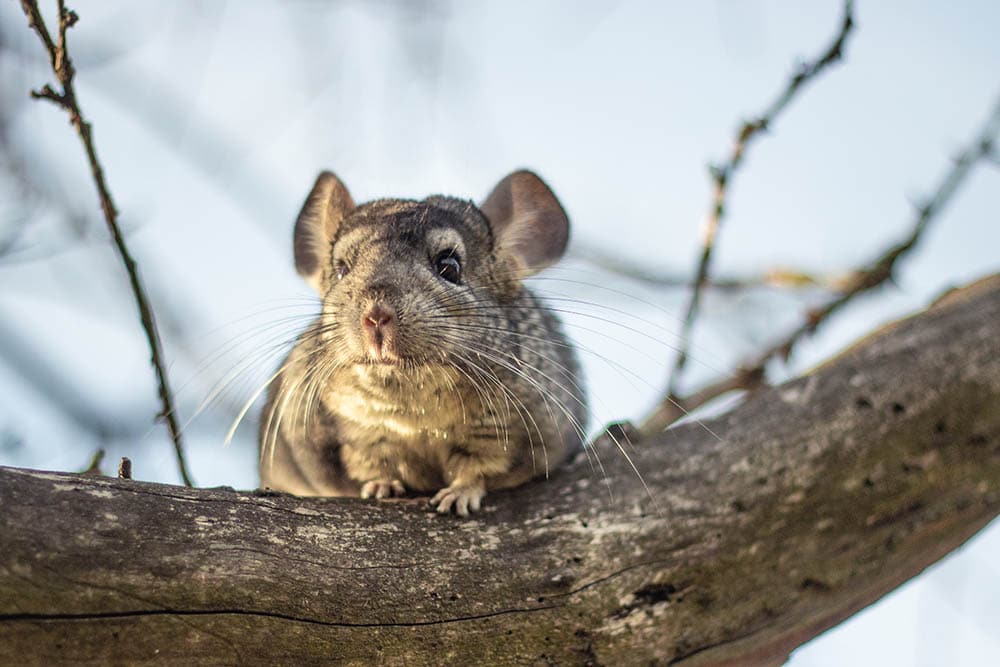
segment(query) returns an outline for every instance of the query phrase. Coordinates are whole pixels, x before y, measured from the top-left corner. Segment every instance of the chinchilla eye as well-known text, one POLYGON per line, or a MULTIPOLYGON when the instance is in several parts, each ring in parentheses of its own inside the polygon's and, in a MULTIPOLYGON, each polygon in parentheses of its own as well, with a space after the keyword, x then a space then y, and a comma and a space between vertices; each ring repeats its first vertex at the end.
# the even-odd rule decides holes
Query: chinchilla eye
POLYGON ((434 261, 434 267, 437 273, 445 280, 451 283, 455 284, 459 283, 461 276, 461 263, 459 257, 454 249, 449 249, 439 253, 434 261))
POLYGON ((337 261, 335 265, 335 269, 337 278, 339 280, 343 279, 349 271, 347 264, 343 261, 337 261))

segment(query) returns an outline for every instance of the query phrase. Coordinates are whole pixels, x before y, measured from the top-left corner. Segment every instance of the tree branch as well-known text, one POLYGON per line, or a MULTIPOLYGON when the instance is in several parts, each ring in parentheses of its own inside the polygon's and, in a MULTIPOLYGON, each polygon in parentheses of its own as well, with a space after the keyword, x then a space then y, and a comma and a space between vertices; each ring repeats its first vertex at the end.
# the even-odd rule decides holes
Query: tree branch
POLYGON ((75 71, 67 49, 65 32, 78 21, 78 15, 66 8, 64 0, 57 0, 58 16, 58 41, 54 43, 42 17, 36 0, 20 0, 29 25, 38 35, 47 51, 53 71, 63 91, 57 92, 48 83, 39 91, 32 91, 31 96, 37 99, 47 99, 67 111, 84 147, 106 224, 128 275, 150 351, 152 364, 157 378, 161 409, 160 415, 166 422, 174 447, 181 476, 185 485, 193 486, 185 460, 182 440, 163 358, 163 351, 152 308, 146 295, 136 264, 129 251, 117 221, 117 212, 104 177, 103 169, 98 159, 92 136, 92 127, 85 119, 77 101, 73 81, 75 71))
POLYGON ((725 164, 712 167, 711 174, 714 186, 713 198, 705 227, 701 254, 689 301, 682 323, 678 351, 668 382, 667 395, 668 399, 677 401, 680 378, 688 361, 690 340, 700 304, 701 294, 709 279, 710 264, 717 234, 725 214, 728 186, 741 165, 746 151, 755 139, 770 126, 793 99, 798 91, 832 64, 841 60, 845 42, 853 26, 853 0, 844 0, 844 16, 838 33, 831 44, 816 60, 799 65, 785 87, 764 113, 754 120, 744 122, 738 133, 725 164))
MULTIPOLYGON (((693 287, 692 277, 646 265, 634 258, 626 257, 619 250, 607 251, 598 246, 575 240, 569 257, 631 280, 656 287, 693 287)), ((844 282, 844 277, 837 275, 819 275, 791 268, 774 267, 758 275, 713 277, 708 276, 702 288, 733 292, 757 288, 839 290, 844 282)))
POLYGON ((698 407, 723 394, 736 389, 753 390, 762 386, 766 381, 765 365, 772 358, 788 359, 794 347, 801 339, 813 334, 821 325, 856 296, 876 288, 891 280, 898 262, 917 245, 927 227, 938 215, 954 195, 975 165, 982 160, 988 160, 1000 131, 1000 99, 999 97, 986 122, 966 148, 954 159, 952 166, 927 202, 917 208, 914 223, 908 235, 885 250, 870 262, 845 277, 841 289, 823 304, 809 311, 803 323, 783 338, 744 364, 730 376, 719 380, 686 397, 666 396, 643 423, 640 429, 647 434, 662 430, 698 407))
POLYGON ((351 662, 355 663, 756 664, 782 661, 792 649, 864 607, 964 542, 1000 510, 1000 275, 949 295, 924 313, 886 328, 805 377, 755 395, 731 413, 705 424, 686 424, 649 439, 636 454, 649 494, 623 458, 603 441, 595 445, 607 476, 599 480, 585 458, 557 472, 552 479, 491 496, 478 520, 462 522, 429 513, 420 499, 376 503, 350 499, 310 499, 218 489, 195 490, 126 480, 0 468, 0 663, 20 662, 27 654, 44 664, 174 661, 190 664, 351 662), (596 489, 607 482, 615 494, 614 504, 596 489))

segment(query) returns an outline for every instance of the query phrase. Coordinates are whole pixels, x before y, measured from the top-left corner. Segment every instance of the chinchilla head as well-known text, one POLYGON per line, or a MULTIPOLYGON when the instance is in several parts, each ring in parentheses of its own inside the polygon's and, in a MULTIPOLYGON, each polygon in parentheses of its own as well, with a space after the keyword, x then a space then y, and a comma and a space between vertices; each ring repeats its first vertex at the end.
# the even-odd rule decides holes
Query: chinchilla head
POLYGON ((565 250, 569 232, 567 216, 555 196, 538 176, 528 171, 516 171, 500 181, 479 208, 471 202, 444 196, 432 196, 422 200, 381 199, 356 206, 344 184, 332 172, 321 172, 297 220, 293 239, 297 271, 322 297, 323 313, 314 333, 321 341, 317 352, 339 366, 363 364, 390 371, 430 365, 461 365, 481 359, 509 358, 519 346, 527 323, 516 320, 544 316, 535 310, 511 307, 522 293, 521 280, 556 262, 565 250))

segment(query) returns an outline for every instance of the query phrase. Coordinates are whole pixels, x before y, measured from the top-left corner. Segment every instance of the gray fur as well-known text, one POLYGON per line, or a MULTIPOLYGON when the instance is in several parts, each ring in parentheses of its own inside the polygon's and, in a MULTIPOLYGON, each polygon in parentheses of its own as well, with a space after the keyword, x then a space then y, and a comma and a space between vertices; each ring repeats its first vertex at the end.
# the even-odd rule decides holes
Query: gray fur
MULTIPOLYGON (((539 269, 530 262, 553 262, 551 250, 522 251, 536 234, 541 243, 567 233, 565 214, 542 181, 529 172, 517 172, 501 182, 510 191, 509 178, 528 179, 531 193, 543 187, 556 208, 542 197, 536 228, 522 224, 515 242, 507 243, 497 229, 512 228, 508 220, 491 223, 473 203, 439 195, 419 201, 384 199, 339 211, 314 199, 332 191, 350 202, 346 189, 327 171, 319 179, 296 224, 296 262, 309 268, 322 298, 322 313, 299 338, 270 389, 260 424, 261 486, 302 495, 383 497, 404 492, 433 493, 437 511, 464 514, 476 510, 485 491, 516 486, 549 472, 580 447, 588 413, 575 354, 555 317, 519 279, 539 269), (375 306, 396 315, 383 346, 391 362, 374 356, 362 323, 375 306), (439 276, 434 259, 452 247, 461 248, 461 281, 455 285, 439 276), (315 213, 333 210, 337 220, 315 213), (302 249, 315 248, 317 258, 302 249), (338 280, 339 266, 348 268, 338 280)), ((519 202, 521 212, 533 202, 519 202)))

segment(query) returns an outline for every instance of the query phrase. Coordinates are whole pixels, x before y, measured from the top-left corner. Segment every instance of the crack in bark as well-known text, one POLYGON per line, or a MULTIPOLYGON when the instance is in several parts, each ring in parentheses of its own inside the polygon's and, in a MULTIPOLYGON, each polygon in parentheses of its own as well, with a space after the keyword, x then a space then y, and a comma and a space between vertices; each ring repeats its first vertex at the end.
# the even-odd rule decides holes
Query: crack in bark
POLYGON ((327 621, 320 619, 268 611, 235 609, 197 610, 163 609, 78 613, 42 614, 34 613, 0 614, 0 624, 17 623, 96 621, 161 616, 192 617, 224 616, 231 615, 267 618, 305 624, 339 628, 405 628, 433 626, 482 620, 502 616, 539 612, 559 608, 561 604, 554 604, 535 607, 507 609, 472 615, 422 621, 355 622, 335 621, 327 621))
POLYGON ((553 594, 546 597, 551 598, 570 597, 580 593, 590 588, 600 585, 616 578, 623 574, 639 568, 656 565, 665 564, 672 561, 665 559, 653 559, 631 564, 613 572, 581 585, 575 589, 563 593, 553 594))
POLYGON ((774 622, 766 622, 746 632, 728 637, 722 640, 695 648, 689 648, 685 653, 680 653, 671 659, 667 664, 669 666, 675 665, 688 660, 713 649, 735 643, 749 638, 768 628, 774 622))

